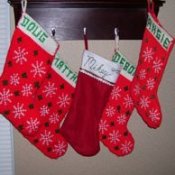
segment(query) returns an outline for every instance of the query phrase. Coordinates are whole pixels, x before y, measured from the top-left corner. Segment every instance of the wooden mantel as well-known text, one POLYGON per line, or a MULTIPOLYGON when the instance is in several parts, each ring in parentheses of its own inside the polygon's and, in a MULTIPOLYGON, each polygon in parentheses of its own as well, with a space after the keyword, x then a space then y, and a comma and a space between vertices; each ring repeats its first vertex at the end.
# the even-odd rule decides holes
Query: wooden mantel
MULTIPOLYGON (((94 1, 90 0, 83 1, 85 0, 28 0, 27 12, 37 21, 50 33, 52 28, 56 28, 56 38, 59 40, 81 40, 83 33, 83 28, 86 27, 87 28, 88 38, 98 40, 114 39, 114 29, 116 26, 119 30, 120 39, 125 39, 130 40, 141 39, 143 34, 144 28, 146 23, 147 13, 147 0, 103 0, 105 1, 97 0, 94 1)), ((8 2, 14 7, 16 23, 19 19, 21 12, 20 0, 9 0, 8 2)), ((160 8, 165 1, 161 0, 154 0, 155 6, 155 11, 157 15, 160 8)))

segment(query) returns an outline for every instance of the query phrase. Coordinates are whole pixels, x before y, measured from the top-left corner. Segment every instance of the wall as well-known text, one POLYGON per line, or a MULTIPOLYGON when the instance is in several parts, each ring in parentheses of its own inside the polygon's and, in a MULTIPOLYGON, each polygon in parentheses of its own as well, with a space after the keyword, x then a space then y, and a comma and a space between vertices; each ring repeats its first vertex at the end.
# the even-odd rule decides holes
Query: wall
MULTIPOLYGON (((160 103, 162 108, 163 117, 162 126, 158 129, 149 129, 137 114, 135 110, 133 113, 128 126, 134 137, 136 142, 134 151, 129 155, 125 157, 118 157, 112 154, 101 144, 101 150, 98 155, 90 158, 79 156, 70 146, 65 156, 57 160, 51 160, 41 154, 35 147, 30 144, 14 129, 15 155, 15 159, 16 175, 83 175, 88 175, 92 174, 101 175, 163 175, 171 175, 175 174, 175 168, 174 164, 175 160, 175 88, 175 71, 174 67, 175 63, 175 48, 172 52, 159 88, 158 95, 160 99, 160 103)), ((82 41, 60 41, 61 46, 60 51, 62 57, 73 69, 77 71, 81 61, 81 57, 84 47, 82 41)), ((159 18, 163 26, 165 26, 167 30, 175 36, 175 22, 174 18, 175 0, 167 0, 165 5, 160 9, 159 18)), ((113 53, 114 41, 89 41, 90 50, 100 55, 110 59, 113 53)), ((126 55, 133 63, 137 62, 141 41, 120 41, 120 48, 122 53, 126 55)))

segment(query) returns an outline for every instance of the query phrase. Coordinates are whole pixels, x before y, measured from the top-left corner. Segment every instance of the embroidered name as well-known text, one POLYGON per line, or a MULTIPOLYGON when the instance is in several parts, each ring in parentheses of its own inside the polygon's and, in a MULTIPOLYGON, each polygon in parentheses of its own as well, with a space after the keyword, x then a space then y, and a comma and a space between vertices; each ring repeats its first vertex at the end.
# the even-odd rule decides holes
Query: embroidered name
POLYGON ((106 78, 107 76, 111 76, 111 72, 110 74, 105 68, 105 65, 100 63, 100 65, 95 58, 91 56, 88 55, 87 57, 88 57, 84 64, 83 65, 84 67, 88 67, 91 71, 95 73, 95 72, 101 76, 102 78, 106 78))
POLYGON ((73 84, 76 84, 77 78, 77 74, 75 73, 71 70, 70 69, 63 61, 58 58, 60 57, 56 57, 53 62, 52 64, 52 68, 60 75, 64 78, 65 77, 71 82, 73 82, 73 84))
POLYGON ((24 28, 34 36, 39 42, 44 43, 48 37, 48 36, 45 32, 37 23, 27 16, 23 16, 22 20, 19 25, 24 28))
POLYGON ((150 15, 148 15, 147 24, 146 26, 147 28, 160 43, 163 47, 164 49, 168 49, 172 40, 172 38, 158 25, 156 23, 150 15))
POLYGON ((121 65, 123 67, 123 71, 124 70, 129 74, 133 76, 135 72, 135 66, 134 66, 128 62, 126 58, 118 52, 113 56, 112 61, 117 63, 121 65))

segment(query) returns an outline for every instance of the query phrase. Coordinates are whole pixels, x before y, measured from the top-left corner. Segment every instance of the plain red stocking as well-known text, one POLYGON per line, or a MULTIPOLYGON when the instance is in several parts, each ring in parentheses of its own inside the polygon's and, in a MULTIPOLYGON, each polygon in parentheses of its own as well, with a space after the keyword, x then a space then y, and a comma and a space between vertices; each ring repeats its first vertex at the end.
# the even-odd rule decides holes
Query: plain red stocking
POLYGON ((96 154, 100 150, 99 143, 98 127, 101 115, 111 91, 114 84, 119 74, 120 70, 120 66, 97 55, 86 50, 84 53, 81 67, 79 73, 75 92, 73 101, 69 112, 61 128, 61 132, 65 138, 76 151, 80 154, 86 156, 92 156, 96 154))

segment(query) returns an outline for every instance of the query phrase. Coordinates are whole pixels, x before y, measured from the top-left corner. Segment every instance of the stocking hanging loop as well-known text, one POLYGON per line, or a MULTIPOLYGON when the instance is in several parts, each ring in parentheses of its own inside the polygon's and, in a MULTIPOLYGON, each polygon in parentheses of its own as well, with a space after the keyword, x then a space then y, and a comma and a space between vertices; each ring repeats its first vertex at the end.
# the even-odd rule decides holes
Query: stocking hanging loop
POLYGON ((87 32, 87 28, 85 27, 84 26, 83 30, 84 44, 86 50, 88 50, 88 45, 87 32))
POLYGON ((27 4, 27 0, 21 0, 21 2, 22 12, 25 13, 26 12, 27 4))
POLYGON ((115 42, 115 47, 114 51, 116 52, 119 51, 119 29, 118 28, 114 28, 115 42))
POLYGON ((154 13, 154 0, 147 0, 148 8, 148 12, 150 12, 154 13))

